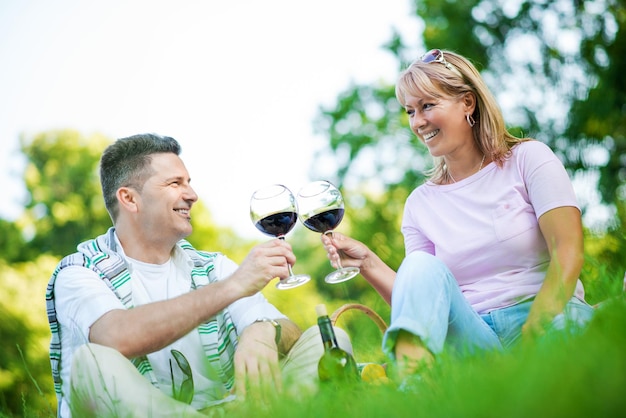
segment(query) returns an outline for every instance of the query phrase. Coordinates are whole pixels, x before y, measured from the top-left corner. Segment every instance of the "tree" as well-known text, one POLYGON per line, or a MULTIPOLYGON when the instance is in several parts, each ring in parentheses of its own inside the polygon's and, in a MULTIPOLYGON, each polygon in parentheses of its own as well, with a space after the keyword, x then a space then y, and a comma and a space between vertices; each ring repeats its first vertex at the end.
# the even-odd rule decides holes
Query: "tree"
MULTIPOLYGON (((347 212, 341 227, 345 230, 349 229, 354 237, 369 243, 372 249, 383 257, 392 266, 398 267, 404 253, 402 239, 397 233, 389 234, 374 231, 398 231, 402 206, 407 195, 423 177, 422 172, 428 163, 415 138, 402 124, 402 120, 396 116, 401 109, 396 99, 393 85, 376 86, 352 86, 350 90, 340 95, 334 109, 322 109, 316 121, 316 131, 329 134, 329 149, 317 155, 318 160, 331 153, 338 167, 335 182, 342 189, 346 199, 347 212)), ((350 297, 361 300, 370 288, 363 282, 359 287, 351 282, 350 297)), ((337 297, 338 288, 322 287, 319 291, 337 297)), ((314 162, 313 167, 323 166, 314 162)))
MULTIPOLYGON (((529 0, 517 2, 498 0, 468 0, 464 1, 414 0, 416 17, 424 22, 423 41, 426 47, 459 51, 473 61, 500 102, 511 126, 550 145, 563 161, 573 177, 597 171, 602 200, 614 210, 624 198, 624 184, 626 180, 626 134, 626 82, 623 76, 626 72, 624 27, 626 22, 623 0, 529 0)), ((327 133, 330 146, 315 158, 327 159, 329 155, 337 162, 337 181, 353 193, 352 201, 366 189, 376 189, 382 205, 368 203, 371 213, 357 213, 354 231, 363 235, 374 251, 381 250, 371 231, 388 231, 387 236, 398 231, 388 213, 391 209, 401 216, 398 206, 423 178, 422 173, 431 163, 426 151, 409 131, 407 121, 395 99, 393 86, 381 83, 373 86, 353 85, 340 95, 334 108, 321 108, 316 124, 317 131, 327 133)), ((400 34, 396 33, 384 47, 397 58, 401 70, 421 53, 408 49, 400 34)), ((402 246, 395 241, 392 248, 380 255, 392 257, 402 253, 402 246)), ((604 233, 610 234, 620 230, 620 218, 616 216, 604 233)), ((613 251, 624 247, 622 234, 614 236, 618 242, 613 251)), ((366 205, 356 202, 355 209, 360 210, 366 205)), ((391 265, 397 264, 397 259, 388 259, 391 265)), ((614 252, 614 262, 620 255, 614 252)))
POLYGON ((599 174, 599 189, 604 200, 609 202, 626 200, 626 80, 624 76, 626 69, 626 9, 623 0, 614 2, 606 1, 606 10, 597 14, 594 19, 590 17, 580 19, 580 24, 593 29, 581 44, 581 54, 590 71, 594 85, 586 96, 576 97, 572 104, 571 115, 565 136, 584 144, 586 148, 600 152, 602 156, 600 162, 589 153, 574 154, 571 159, 573 168, 597 170, 599 174))
POLYGON ((445 45, 450 49, 461 51, 484 66, 484 74, 493 91, 497 92, 501 102, 514 101, 509 111, 509 120, 525 127, 526 132, 549 144, 560 155, 569 171, 591 170, 599 172, 599 188, 604 202, 613 205, 620 189, 626 181, 626 159, 622 158, 626 150, 626 81, 623 76, 626 71, 626 16, 623 0, 565 0, 509 2, 493 0, 455 2, 428 0, 416 0, 416 12, 425 19, 424 41, 427 46, 445 45))
MULTIPOLYGON (((4 233, 0 235, 0 338, 4 342, 0 360, 0 416, 36 416, 34 412, 43 416, 53 416, 55 402, 47 348, 50 337, 46 316, 44 295, 46 285, 60 257, 75 251, 77 243, 104 233, 112 224, 105 208, 97 171, 101 153, 112 140, 100 135, 85 136, 73 130, 41 132, 30 138, 21 138, 22 150, 28 161, 24 177, 30 197, 22 217, 14 222, 0 220, 0 227, 4 233)), ((241 260, 253 244, 238 238, 232 230, 215 226, 208 210, 200 201, 193 208, 194 233, 189 240, 199 248, 224 252, 237 261, 241 260)))
POLYGON ((102 233, 112 224, 105 207, 99 185, 97 169, 101 153, 111 140, 101 135, 94 135, 86 137, 75 131, 64 130, 40 133, 31 138, 21 137, 21 147, 28 160, 24 178, 31 199, 26 205, 24 216, 17 221, 28 241, 23 260, 33 259, 39 254, 47 253, 61 256, 75 251, 77 243, 102 233))
POLYGON ((0 219, 0 230, 3 231, 0 235, 0 257, 8 262, 11 262, 23 259, 23 251, 25 247, 25 241, 19 228, 15 223, 0 219))
POLYGON ((0 260, 0 337, 2 341, 2 353, 0 360, 0 417, 5 413, 9 416, 53 416, 55 400, 47 348, 50 340, 50 333, 46 319, 45 292, 46 284, 58 259, 47 255, 42 255, 28 262, 7 264, 0 260))

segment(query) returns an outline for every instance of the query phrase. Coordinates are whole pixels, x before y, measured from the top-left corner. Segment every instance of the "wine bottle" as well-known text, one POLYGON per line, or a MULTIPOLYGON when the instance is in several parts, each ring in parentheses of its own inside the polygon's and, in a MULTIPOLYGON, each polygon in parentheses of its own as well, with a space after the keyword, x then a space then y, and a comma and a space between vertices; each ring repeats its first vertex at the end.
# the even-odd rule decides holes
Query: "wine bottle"
POLYGON ((326 308, 324 304, 316 305, 317 320, 324 347, 324 353, 318 363, 318 375, 321 382, 352 383, 360 380, 359 374, 356 362, 353 356, 339 347, 331 321, 327 314, 326 308))

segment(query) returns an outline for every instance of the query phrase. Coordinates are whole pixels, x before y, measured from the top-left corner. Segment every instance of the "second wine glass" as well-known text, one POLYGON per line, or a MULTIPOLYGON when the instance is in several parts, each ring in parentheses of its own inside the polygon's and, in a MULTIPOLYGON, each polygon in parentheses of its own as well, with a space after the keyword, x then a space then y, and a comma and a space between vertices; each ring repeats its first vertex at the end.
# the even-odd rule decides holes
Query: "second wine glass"
MULTIPOLYGON (((333 230, 339 225, 343 218, 344 214, 344 203, 342 194, 333 184, 327 181, 314 181, 304 186, 299 192, 297 198, 299 219, 307 228, 313 231, 332 236, 333 230)), ((325 281, 333 284, 349 280, 356 276, 360 271, 357 267, 342 267, 338 257, 338 268, 326 276, 325 281)))
MULTIPOLYGON (((284 240, 285 235, 293 228, 297 221, 297 203, 291 191, 286 187, 280 184, 276 184, 259 189, 253 193, 250 203, 250 213, 251 219, 254 224, 261 232, 284 240)), ((280 280, 276 286, 279 289, 290 289, 304 284, 310 280, 310 276, 305 274, 294 275, 291 266, 288 265, 289 273, 288 277, 280 280)))

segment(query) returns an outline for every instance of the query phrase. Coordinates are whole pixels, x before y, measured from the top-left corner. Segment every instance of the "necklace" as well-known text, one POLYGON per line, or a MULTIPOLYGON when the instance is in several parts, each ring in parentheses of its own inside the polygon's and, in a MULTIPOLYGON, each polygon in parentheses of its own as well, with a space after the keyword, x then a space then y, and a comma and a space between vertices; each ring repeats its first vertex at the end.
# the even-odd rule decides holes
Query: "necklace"
MULTIPOLYGON (((482 160, 476 173, 478 173, 483 167, 484 162, 485 158, 485 154, 483 154, 482 160)), ((450 172, 447 168, 447 165, 446 167, 446 171, 448 176, 449 176, 453 183, 455 183, 457 182, 454 178, 450 172)))

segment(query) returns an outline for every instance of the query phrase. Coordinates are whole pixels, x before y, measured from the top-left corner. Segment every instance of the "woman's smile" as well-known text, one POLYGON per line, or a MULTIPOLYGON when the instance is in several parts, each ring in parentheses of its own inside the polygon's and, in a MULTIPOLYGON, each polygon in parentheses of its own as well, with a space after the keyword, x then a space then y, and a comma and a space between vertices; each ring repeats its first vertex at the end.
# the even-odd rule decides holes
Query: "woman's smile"
POLYGON ((421 136, 425 142, 428 142, 440 132, 439 128, 435 130, 430 132, 421 136))

